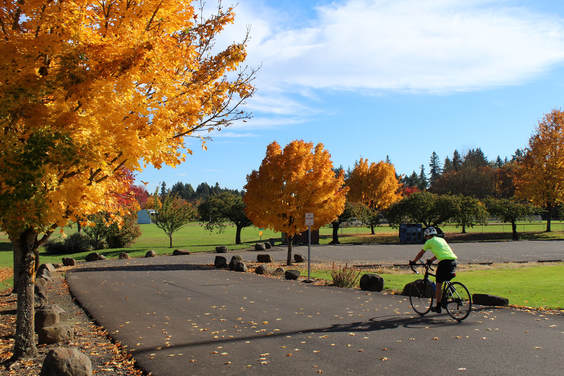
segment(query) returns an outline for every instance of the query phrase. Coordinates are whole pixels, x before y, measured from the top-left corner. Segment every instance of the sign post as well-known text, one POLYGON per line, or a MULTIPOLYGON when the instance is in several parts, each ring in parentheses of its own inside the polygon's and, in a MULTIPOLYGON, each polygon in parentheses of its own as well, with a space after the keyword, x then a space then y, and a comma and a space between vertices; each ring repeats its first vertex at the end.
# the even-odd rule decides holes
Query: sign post
POLYGON ((311 257, 311 250, 310 252, 311 244, 311 228, 314 224, 314 214, 312 213, 306 213, 305 216, 305 225, 308 226, 308 255, 307 259, 308 265, 308 277, 306 282, 310 283, 312 282, 310 277, 311 271, 311 265, 310 261, 311 257))

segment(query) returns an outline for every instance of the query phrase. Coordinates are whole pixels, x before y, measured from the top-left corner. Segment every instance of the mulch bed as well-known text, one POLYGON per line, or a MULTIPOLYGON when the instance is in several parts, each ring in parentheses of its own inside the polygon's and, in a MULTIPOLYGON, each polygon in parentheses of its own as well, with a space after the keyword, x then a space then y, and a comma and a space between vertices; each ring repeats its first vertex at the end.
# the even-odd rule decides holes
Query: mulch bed
MULTIPOLYGON (((140 376, 145 374, 135 367, 134 359, 124 349, 119 343, 114 343, 109 339, 108 334, 103 328, 95 324, 73 300, 69 292, 68 285, 59 273, 52 273, 53 280, 49 282, 47 291, 49 304, 56 304, 66 312, 61 315, 61 320, 72 324, 75 331, 74 339, 68 343, 56 345, 38 345, 38 355, 32 358, 16 362, 8 369, 0 365, 0 375, 36 376, 40 374, 43 361, 50 350, 60 346, 71 346, 77 348, 91 359, 94 375, 108 376, 113 375, 129 375, 140 376)), ((16 313, 16 296, 8 290, 0 293, 0 363, 9 359, 12 355, 14 340, 16 313)))

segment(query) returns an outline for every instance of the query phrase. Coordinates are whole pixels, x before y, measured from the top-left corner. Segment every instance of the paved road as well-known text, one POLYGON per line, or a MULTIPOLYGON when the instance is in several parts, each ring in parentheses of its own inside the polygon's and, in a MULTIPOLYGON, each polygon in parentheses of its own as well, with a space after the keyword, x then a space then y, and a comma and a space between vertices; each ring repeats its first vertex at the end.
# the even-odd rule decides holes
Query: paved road
MULTIPOLYGON (((492 242, 458 243, 451 244, 461 263, 499 262, 522 261, 555 260, 564 260, 564 241, 521 241, 517 242, 492 242)), ((346 262, 350 264, 383 264, 404 263, 413 258, 421 248, 421 245, 348 245, 328 246, 311 246, 311 256, 312 262, 346 262)), ((269 253, 276 261, 285 261, 287 252, 285 247, 278 246, 258 253, 269 253)), ((191 254, 193 262, 212 264, 215 254, 211 253, 191 254)), ((227 255, 239 254, 247 261, 256 261, 257 252, 233 251, 227 255)), ((294 247, 295 252, 307 256, 307 246, 294 247)))
POLYGON ((366 375, 370 374, 385 375, 557 375, 563 370, 564 316, 504 309, 479 309, 460 325, 445 315, 430 314, 422 319, 413 314, 405 297, 347 289, 313 286, 298 282, 274 280, 252 274, 207 269, 190 264, 192 255, 91 263, 68 274, 71 290, 87 311, 119 341, 128 345, 139 365, 156 376, 197 375, 292 375, 366 375))

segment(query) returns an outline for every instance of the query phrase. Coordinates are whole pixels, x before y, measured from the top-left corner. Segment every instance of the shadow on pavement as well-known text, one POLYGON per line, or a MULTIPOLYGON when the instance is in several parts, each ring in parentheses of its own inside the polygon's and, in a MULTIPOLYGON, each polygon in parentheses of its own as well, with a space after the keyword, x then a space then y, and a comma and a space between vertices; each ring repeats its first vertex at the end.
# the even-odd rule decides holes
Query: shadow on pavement
POLYGON ((212 345, 216 344, 218 345, 243 341, 260 340, 267 340, 273 338, 302 334, 338 333, 339 332, 368 332, 406 327, 407 328, 433 326, 437 327, 461 325, 459 323, 443 316, 447 315, 439 315, 431 317, 377 318, 373 318, 363 322, 358 322, 347 324, 336 324, 329 327, 315 328, 302 330, 279 332, 275 334, 246 336, 244 337, 215 340, 200 341, 174 345, 165 349, 160 346, 156 347, 136 349, 131 351, 134 356, 149 353, 153 353, 160 350, 183 349, 200 346, 212 345))
POLYGON ((107 271, 111 272, 116 271, 176 271, 199 270, 214 270, 215 268, 209 265, 178 264, 161 264, 157 265, 131 265, 109 266, 97 266, 74 269, 69 273, 96 272, 107 271))

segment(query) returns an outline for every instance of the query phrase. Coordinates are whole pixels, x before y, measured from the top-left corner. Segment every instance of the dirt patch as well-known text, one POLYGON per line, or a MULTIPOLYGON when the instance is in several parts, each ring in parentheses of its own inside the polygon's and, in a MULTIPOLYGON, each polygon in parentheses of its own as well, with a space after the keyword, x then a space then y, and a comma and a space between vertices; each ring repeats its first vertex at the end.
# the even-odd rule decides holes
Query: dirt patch
MULTIPOLYGON (((72 346, 77 348, 91 359, 93 367, 93 373, 98 376, 125 375, 141 376, 143 372, 136 368, 134 360, 119 343, 112 343, 105 329, 95 324, 73 300, 70 295, 66 282, 59 273, 53 273, 53 281, 49 281, 47 291, 49 303, 59 305, 65 312, 62 316, 62 320, 72 324, 75 331, 75 339, 67 343, 58 345, 38 345, 38 355, 32 358, 16 362, 10 369, 0 368, 0 375, 18 375, 35 376, 40 374, 42 364, 48 352, 58 346, 72 346)), ((0 295, 0 363, 11 357, 14 343, 16 312, 16 295, 12 294, 7 290, 0 295)))

